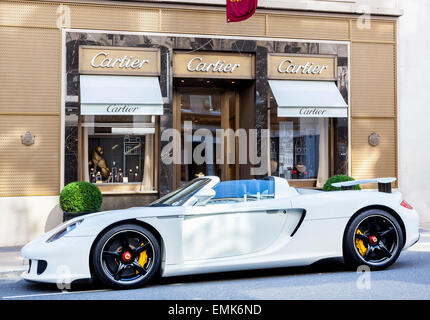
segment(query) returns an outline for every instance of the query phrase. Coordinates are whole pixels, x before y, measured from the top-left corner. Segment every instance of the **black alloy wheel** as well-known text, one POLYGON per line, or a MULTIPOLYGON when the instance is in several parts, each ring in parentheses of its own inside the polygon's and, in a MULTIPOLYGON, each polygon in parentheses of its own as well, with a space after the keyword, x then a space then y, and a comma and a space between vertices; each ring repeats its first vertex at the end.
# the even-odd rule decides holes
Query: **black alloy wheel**
POLYGON ((159 269, 161 261, 161 252, 159 243, 152 233, 144 227, 137 225, 128 224, 114 227, 103 234, 96 244, 92 256, 92 264, 95 275, 102 283, 111 288, 120 289, 136 288, 144 285, 156 274, 159 269))
POLYGON ((402 230, 397 220, 390 213, 377 209, 372 209, 361 213, 351 221, 345 234, 344 241, 344 258, 346 263, 352 267, 356 267, 360 265, 366 265, 373 270, 382 270, 393 264, 397 259, 403 247, 404 237, 402 230))

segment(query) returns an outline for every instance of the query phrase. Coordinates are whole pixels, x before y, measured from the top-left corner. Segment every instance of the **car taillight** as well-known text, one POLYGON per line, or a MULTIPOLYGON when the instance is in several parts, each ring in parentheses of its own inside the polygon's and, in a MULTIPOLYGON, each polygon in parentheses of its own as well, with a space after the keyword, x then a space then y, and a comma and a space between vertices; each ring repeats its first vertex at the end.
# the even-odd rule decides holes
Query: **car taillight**
POLYGON ((413 209, 413 207, 408 203, 404 200, 402 200, 401 205, 402 206, 408 209, 413 209))

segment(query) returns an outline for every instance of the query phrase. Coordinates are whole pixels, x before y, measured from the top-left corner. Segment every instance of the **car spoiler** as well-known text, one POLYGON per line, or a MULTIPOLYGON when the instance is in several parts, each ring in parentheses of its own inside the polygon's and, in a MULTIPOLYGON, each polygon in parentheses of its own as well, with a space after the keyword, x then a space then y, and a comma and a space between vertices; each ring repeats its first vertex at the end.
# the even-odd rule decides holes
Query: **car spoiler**
POLYGON ((348 181, 336 183, 332 183, 332 186, 341 188, 341 190, 353 190, 353 186, 362 184, 377 183, 378 185, 378 191, 380 192, 391 193, 392 191, 392 182, 396 181, 398 179, 391 177, 387 178, 380 178, 372 179, 360 180, 348 181))

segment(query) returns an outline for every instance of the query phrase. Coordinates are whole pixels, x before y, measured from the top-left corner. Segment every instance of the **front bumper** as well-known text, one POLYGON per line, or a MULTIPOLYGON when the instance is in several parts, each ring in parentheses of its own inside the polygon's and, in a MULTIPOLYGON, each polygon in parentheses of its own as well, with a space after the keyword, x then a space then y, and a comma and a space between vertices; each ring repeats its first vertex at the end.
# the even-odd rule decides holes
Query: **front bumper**
POLYGON ((64 284, 69 284, 77 280, 91 278, 91 274, 89 264, 90 253, 92 244, 95 238, 91 236, 85 237, 65 236, 53 242, 47 243, 45 237, 43 237, 26 245, 21 251, 23 258, 31 260, 29 270, 20 275, 26 280, 37 282, 64 284))

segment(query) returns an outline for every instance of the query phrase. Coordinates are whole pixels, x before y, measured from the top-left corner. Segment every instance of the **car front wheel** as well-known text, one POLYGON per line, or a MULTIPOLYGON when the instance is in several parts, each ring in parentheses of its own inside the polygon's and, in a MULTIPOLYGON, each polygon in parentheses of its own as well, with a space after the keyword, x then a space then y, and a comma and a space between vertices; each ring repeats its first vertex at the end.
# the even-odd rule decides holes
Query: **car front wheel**
POLYGON ((356 267, 362 265, 366 265, 372 270, 381 270, 386 268, 393 264, 398 258, 403 247, 404 237, 401 227, 395 218, 387 212, 377 209, 372 209, 363 212, 356 216, 351 222, 347 228, 344 239, 344 259, 347 264, 352 267, 356 267))
POLYGON ((141 287, 149 281, 157 272, 160 266, 161 260, 161 253, 160 246, 157 240, 151 232, 142 226, 129 224, 114 227, 106 232, 100 237, 95 245, 91 260, 94 272, 96 276, 102 283, 111 288, 118 289, 124 289, 141 287))

